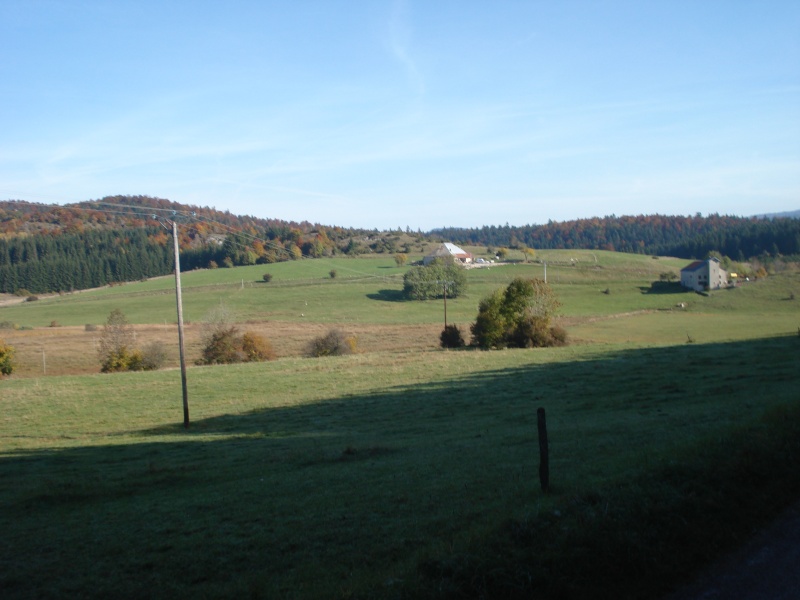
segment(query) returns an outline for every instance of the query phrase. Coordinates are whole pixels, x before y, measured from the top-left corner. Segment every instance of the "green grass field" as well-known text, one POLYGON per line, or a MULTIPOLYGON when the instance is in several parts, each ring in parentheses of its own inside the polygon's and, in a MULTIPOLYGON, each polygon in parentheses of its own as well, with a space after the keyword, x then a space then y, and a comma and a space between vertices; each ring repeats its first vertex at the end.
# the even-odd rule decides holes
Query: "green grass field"
MULTIPOLYGON (((397 267, 391 257, 354 259, 319 259, 226 269, 192 271, 182 274, 184 317, 188 322, 201 321, 210 309, 222 303, 229 307, 239 321, 264 320, 328 323, 401 324, 436 323, 443 321, 442 302, 399 302, 403 274, 408 267, 397 267), (267 271, 273 275, 271 283, 264 283, 261 276, 267 271), (338 271, 335 280, 329 277, 331 269, 338 271)), ((614 315, 646 310, 672 310, 679 301, 689 303, 688 312, 722 312, 735 321, 739 315, 797 314, 797 305, 786 300, 792 291, 800 295, 800 278, 796 272, 755 282, 738 289, 701 296, 693 293, 653 294, 645 293, 661 272, 677 272, 687 261, 598 251, 575 251, 541 251, 537 257, 547 263, 548 280, 563 303, 562 316, 587 318, 614 315)), ((153 280, 40 299, 35 302, 0 308, 0 320, 24 326, 45 327, 55 321, 64 326, 100 325, 114 308, 122 309, 132 323, 175 323, 174 278, 164 277, 153 280)), ((507 284, 515 277, 544 277, 542 263, 518 263, 468 271, 468 296, 448 301, 449 320, 466 325, 474 320, 479 300, 496 288, 507 284)))
MULTIPOLYGON (((335 259, 184 274, 184 299, 188 320, 199 321, 207 310, 223 301, 241 322, 266 321, 323 331, 331 324, 375 332, 374 349, 348 357, 310 360, 291 354, 269 363, 189 369, 190 430, 183 430, 179 372, 41 376, 35 367, 0 383, 0 528, 0 586, 4 598, 118 597, 389 598, 541 597, 546 598, 657 598, 716 555, 730 547, 800 494, 800 405, 800 308, 788 295, 800 287, 796 274, 781 274, 738 288, 704 295, 646 293, 660 272, 684 265, 673 259, 576 251, 539 254, 548 264, 548 279, 563 302, 562 320, 575 343, 565 348, 487 352, 438 350, 429 340, 415 340, 426 323, 435 338, 443 303, 400 302, 401 270, 391 259, 335 259), (539 490, 536 408, 547 410, 551 460, 551 493, 539 490), (385 338, 389 327, 416 332, 385 338), (268 285, 258 281, 267 270, 275 277, 268 285)), ((73 354, 92 354, 80 334, 85 323, 99 324, 117 306, 142 328, 175 320, 171 278, 165 278, 0 308, 0 320, 30 326, 34 330, 0 330, 5 340, 37 348, 58 328, 46 327, 53 319, 74 330, 73 354)), ((541 263, 470 271, 470 295, 448 303, 448 319, 468 326, 482 296, 517 275, 541 275, 541 263)))

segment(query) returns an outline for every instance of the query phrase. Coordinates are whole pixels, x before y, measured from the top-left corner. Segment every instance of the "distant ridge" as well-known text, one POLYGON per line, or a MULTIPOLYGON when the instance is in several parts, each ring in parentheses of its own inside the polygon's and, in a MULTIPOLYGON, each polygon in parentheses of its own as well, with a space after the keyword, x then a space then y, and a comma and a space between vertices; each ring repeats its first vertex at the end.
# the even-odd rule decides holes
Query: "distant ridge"
POLYGON ((800 218, 800 208, 799 210, 789 211, 777 213, 773 213, 756 215, 756 218, 766 219, 783 218, 800 218))
POLYGON ((160 215, 168 219, 180 214, 179 243, 182 270, 240 266, 337 255, 354 256, 367 253, 404 254, 424 250, 425 244, 446 242, 486 247, 488 252, 497 248, 570 249, 595 249, 697 259, 711 254, 742 262, 754 257, 762 262, 780 257, 794 261, 800 259, 800 210, 751 218, 715 214, 687 216, 650 215, 597 217, 538 225, 461 228, 448 227, 427 232, 365 230, 236 215, 215 208, 191 206, 147 196, 107 196, 102 199, 66 205, 47 205, 19 200, 0 201, 0 293, 70 291, 166 274, 172 271, 171 237, 162 225, 160 215))
POLYGON ((597 249, 694 259, 702 258, 708 254, 723 255, 742 262, 751 257, 800 256, 800 218, 756 217, 741 217, 713 214, 704 217, 698 213, 694 216, 643 215, 618 217, 614 215, 562 222, 551 221, 544 225, 506 226, 486 226, 479 228, 445 228, 434 230, 432 234, 462 245, 518 248, 524 246, 536 249, 597 249))

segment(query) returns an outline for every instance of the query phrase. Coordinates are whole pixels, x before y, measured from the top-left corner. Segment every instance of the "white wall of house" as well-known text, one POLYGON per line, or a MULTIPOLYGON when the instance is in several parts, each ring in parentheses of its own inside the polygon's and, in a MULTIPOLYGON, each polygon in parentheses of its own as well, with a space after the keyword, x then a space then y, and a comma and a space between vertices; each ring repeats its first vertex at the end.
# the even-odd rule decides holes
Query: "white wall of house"
POLYGON ((716 260, 708 260, 708 280, 710 289, 718 289, 727 286, 728 277, 727 276, 727 272, 720 267, 720 263, 716 260))
POLYGON ((685 268, 681 272, 681 286, 698 291, 703 291, 707 289, 719 289, 727 286, 728 276, 726 271, 721 268, 718 259, 712 258, 690 270, 685 268))

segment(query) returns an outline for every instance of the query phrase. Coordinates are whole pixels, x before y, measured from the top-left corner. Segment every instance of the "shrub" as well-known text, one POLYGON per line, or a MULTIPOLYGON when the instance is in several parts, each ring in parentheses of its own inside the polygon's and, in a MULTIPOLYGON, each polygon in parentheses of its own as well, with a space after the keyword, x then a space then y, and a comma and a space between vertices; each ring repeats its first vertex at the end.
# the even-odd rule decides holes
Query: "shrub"
POLYGON ((329 273, 330 278, 332 279, 336 278, 338 274, 336 269, 332 269, 329 273))
POLYGON ((238 362, 242 362, 244 358, 241 347, 241 339, 238 335, 238 328, 231 326, 219 328, 208 336, 202 351, 202 357, 196 363, 205 365, 216 364, 226 364, 238 362))
POLYGON ((263 281, 265 282, 269 282, 272 280, 273 276, 271 273, 264 273, 262 277, 263 281))
POLYGON ((88 332, 92 332, 97 331, 98 327, 96 325, 92 324, 85 324, 85 331, 88 332))
POLYGON ((567 331, 563 327, 559 326, 553 326, 550 330, 551 346, 565 346, 569 343, 567 331))
POLYGON ((480 302, 478 315, 475 322, 471 327, 473 345, 486 349, 493 348, 514 347, 525 348, 561 345, 566 343, 566 332, 561 329, 551 328, 550 321, 560 304, 548 284, 540 279, 527 279, 515 278, 504 291, 499 289, 480 302))
POLYGON ((39 299, 38 296, 34 295, 30 295, 25 298, 26 303, 27 302, 31 302, 40 300, 39 299))
POLYGON ((141 359, 142 369, 148 371, 161 369, 166 362, 167 356, 165 343, 157 340, 146 345, 141 352, 141 359))
POLYGON ((210 260, 207 267, 209 269, 217 269, 218 267, 218 265, 216 261, 212 260, 210 260))
POLYGON ((145 370, 144 363, 143 354, 141 350, 137 349, 133 349, 128 353, 127 360, 127 371, 141 371, 145 370))
POLYGON ((141 368, 137 368, 141 362, 141 353, 136 350, 131 350, 126 347, 121 347, 110 351, 105 356, 101 363, 101 372, 105 373, 118 372, 132 370, 142 370, 141 368))
POLYGON ((234 318, 230 310, 223 304, 209 311, 204 320, 204 325, 202 338, 203 348, 201 357, 195 363, 200 365, 225 364, 254 361, 271 360, 275 356, 270 344, 266 339, 257 334, 248 332, 241 336, 238 328, 233 324, 234 318))
POLYGON ((16 290, 15 295, 21 297, 27 297, 31 296, 31 294, 28 290, 24 288, 21 288, 16 290))
POLYGON ((397 267, 401 267, 405 265, 408 259, 408 258, 407 254, 403 253, 399 253, 395 255, 394 259, 397 267))
POLYGON ((208 337, 202 352, 202 356, 196 363, 201 365, 220 364, 229 364, 241 362, 258 362, 275 359, 275 354, 269 341, 261 335, 251 332, 246 332, 242 336, 234 325, 226 328, 220 328, 208 337))
POLYGON ((478 314, 475 323, 471 326, 472 340, 473 345, 486 349, 494 347, 499 348, 505 347, 508 327, 503 309, 503 291, 499 289, 479 302, 478 314))
POLYGON ((56 320, 52 320, 49 326, 49 327, 54 328, 61 327, 61 324, 56 320))
POLYGON ((13 346, 4 343, 2 339, 0 339, 0 377, 12 375, 15 367, 14 360, 15 350, 13 346))
POLYGON ((251 332, 246 332, 242 337, 242 349, 246 361, 251 362, 257 362, 270 360, 274 360, 276 356, 271 344, 269 340, 258 334, 251 332))
POLYGON ((442 348, 460 348, 465 346, 465 342, 461 330, 455 325, 446 325, 440 335, 440 344, 442 348))
POLYGON ((310 357, 336 356, 352 354, 356 351, 357 343, 355 338, 346 336, 341 330, 333 329, 327 333, 314 339, 308 344, 306 354, 310 357))
POLYGON ((545 347, 550 345, 550 335, 548 325, 548 320, 541 317, 529 315, 520 318, 511 332, 507 335, 507 342, 508 346, 520 348, 526 348, 545 347))
POLYGON ((234 316, 227 306, 221 304, 208 312, 203 319, 201 337, 203 348, 200 359, 196 360, 197 364, 222 364, 239 361, 233 356, 236 349, 235 341, 238 334, 238 328, 233 324, 234 316))

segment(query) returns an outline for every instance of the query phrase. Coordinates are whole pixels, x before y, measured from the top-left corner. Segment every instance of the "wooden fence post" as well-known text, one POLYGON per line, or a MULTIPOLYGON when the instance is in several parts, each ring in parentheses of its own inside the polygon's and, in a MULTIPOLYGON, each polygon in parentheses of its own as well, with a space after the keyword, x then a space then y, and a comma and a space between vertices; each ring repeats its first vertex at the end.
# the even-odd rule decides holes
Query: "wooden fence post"
POLYGON ((548 443, 545 413, 545 409, 541 407, 537 409, 538 432, 538 436, 540 455, 539 475, 542 492, 547 493, 549 488, 549 460, 548 443))

